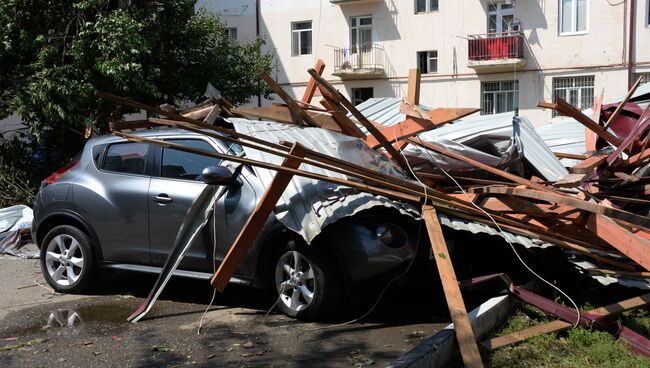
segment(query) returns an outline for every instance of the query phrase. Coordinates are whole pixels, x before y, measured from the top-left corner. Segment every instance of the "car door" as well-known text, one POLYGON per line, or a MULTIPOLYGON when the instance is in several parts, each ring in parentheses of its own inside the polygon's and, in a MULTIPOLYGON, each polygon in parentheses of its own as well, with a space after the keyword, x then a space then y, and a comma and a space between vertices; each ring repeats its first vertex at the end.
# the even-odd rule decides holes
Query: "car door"
POLYGON ((74 197, 76 211, 88 221, 100 241, 103 259, 112 262, 139 264, 149 264, 148 197, 151 165, 150 161, 152 146, 144 143, 127 142, 111 143, 105 148, 96 168, 92 163, 87 170, 93 171, 81 176, 75 186, 74 197))
MULTIPOLYGON (((149 215, 150 255, 153 265, 162 266, 172 248, 174 241, 187 212, 193 201, 205 186, 201 179, 201 171, 208 166, 219 165, 220 160, 212 157, 200 155, 165 147, 157 150, 156 166, 149 190, 149 215)), ((205 269, 210 263, 207 257, 206 244, 210 244, 210 232, 204 229, 195 243, 188 251, 180 264, 179 268, 189 270, 198 270, 205 269)), ((215 148, 207 139, 197 138, 170 138, 164 140, 189 147, 212 152, 216 152, 215 148)))

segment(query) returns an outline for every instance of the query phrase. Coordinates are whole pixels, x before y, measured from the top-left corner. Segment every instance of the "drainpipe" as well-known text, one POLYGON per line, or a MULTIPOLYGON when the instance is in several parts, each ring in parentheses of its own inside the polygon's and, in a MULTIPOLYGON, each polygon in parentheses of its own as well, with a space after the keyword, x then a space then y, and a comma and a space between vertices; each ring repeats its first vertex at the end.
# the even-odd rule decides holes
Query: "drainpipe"
MULTIPOLYGON (((256 0, 255 16, 256 18, 256 36, 259 37, 260 35, 260 24, 259 20, 260 14, 260 1, 262 0, 256 0)), ((261 94, 258 93, 257 97, 257 101, 258 107, 261 107, 261 94)))
POLYGON ((629 31, 628 57, 628 90, 631 89, 633 81, 632 80, 633 62, 634 48, 634 40, 635 36, 634 32, 636 0, 631 0, 630 3, 629 31))

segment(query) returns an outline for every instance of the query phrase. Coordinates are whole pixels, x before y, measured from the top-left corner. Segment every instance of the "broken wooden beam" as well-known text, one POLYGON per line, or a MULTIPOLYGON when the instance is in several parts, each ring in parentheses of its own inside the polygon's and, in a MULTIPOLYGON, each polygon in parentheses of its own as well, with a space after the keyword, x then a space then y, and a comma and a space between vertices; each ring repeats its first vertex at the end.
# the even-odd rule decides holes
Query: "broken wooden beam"
MULTIPOLYGON (((277 172, 263 194, 260 200, 244 226, 240 231, 237 237, 211 279, 211 284, 220 292, 224 291, 231 278, 240 266, 249 250, 260 232, 264 224, 267 220, 293 177, 293 174, 285 172, 277 172)), ((302 159, 290 157, 284 160, 281 166, 294 169, 298 169, 302 162, 302 159)), ((292 156, 304 157, 305 151, 300 144, 295 143, 289 152, 292 156)))
POLYGON ((421 73, 419 68, 409 69, 409 71, 406 101, 414 105, 419 105, 420 95, 420 91, 421 73))

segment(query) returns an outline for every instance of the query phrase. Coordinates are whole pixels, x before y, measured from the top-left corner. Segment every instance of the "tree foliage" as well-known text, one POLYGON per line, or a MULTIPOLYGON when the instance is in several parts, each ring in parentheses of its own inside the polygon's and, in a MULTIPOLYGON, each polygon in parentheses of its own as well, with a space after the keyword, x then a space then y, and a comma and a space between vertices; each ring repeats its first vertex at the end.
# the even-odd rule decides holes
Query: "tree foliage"
POLYGON ((201 100, 208 82, 216 86, 226 98, 236 103, 243 103, 252 95, 269 93, 264 84, 259 82, 259 73, 270 69, 271 56, 261 52, 262 39, 242 44, 231 40, 217 15, 195 10, 195 0, 171 0, 162 2, 117 0, 2 0, 0 4, 0 119, 17 113, 28 126, 31 136, 28 141, 37 140, 38 160, 45 160, 44 170, 50 169, 49 161, 61 164, 61 160, 79 150, 82 143, 79 136, 71 135, 70 128, 80 131, 88 124, 105 131, 107 121, 118 118, 128 111, 92 96, 96 88, 151 104, 169 103, 178 104, 201 100))

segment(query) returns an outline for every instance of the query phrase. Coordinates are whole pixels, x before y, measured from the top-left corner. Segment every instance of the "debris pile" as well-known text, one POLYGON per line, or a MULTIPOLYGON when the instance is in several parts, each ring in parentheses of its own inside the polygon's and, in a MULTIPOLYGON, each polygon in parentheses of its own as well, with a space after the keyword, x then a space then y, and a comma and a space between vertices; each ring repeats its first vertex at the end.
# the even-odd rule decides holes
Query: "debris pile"
MULTIPOLYGON (((592 116, 588 116, 560 98, 552 103, 540 102, 539 106, 553 109, 586 127, 586 150, 581 154, 553 153, 524 117, 513 116, 510 120, 511 134, 500 140, 469 132, 464 138, 450 133, 450 128, 464 123, 458 120, 479 110, 471 108, 424 108, 419 105, 419 71, 413 70, 409 76, 408 97, 399 102, 399 113, 390 119, 364 114, 362 106, 356 107, 321 75, 325 65, 320 61, 309 72, 311 78, 303 97, 295 101, 268 74, 261 77, 285 103, 253 108, 234 106, 219 95, 188 110, 149 106, 97 90, 97 96, 122 105, 145 110, 150 114, 166 117, 134 121, 116 121, 109 124, 112 133, 129 140, 150 143, 276 172, 259 203, 211 280, 212 285, 222 292, 242 260, 265 221, 295 176, 334 184, 418 208, 426 225, 464 361, 467 366, 480 366, 480 358, 440 225, 462 228, 470 224, 524 245, 548 244, 560 247, 582 259, 579 263, 588 273, 607 280, 634 280, 650 287, 650 233, 647 169, 650 162, 650 107, 641 108, 631 100, 639 82, 618 105, 602 106, 602 97, 597 102, 592 116), (245 132, 240 126, 256 127, 256 124, 331 131, 349 138, 366 152, 373 152, 373 164, 362 164, 363 160, 344 160, 307 147, 307 142, 262 139, 254 127, 245 132), (132 134, 132 130, 159 126, 179 128, 209 136, 241 146, 247 152, 263 152, 263 156, 214 153, 132 134), (579 160, 567 170, 559 159, 579 160), (322 96, 319 107, 311 103, 317 91, 322 96), (276 156, 281 162, 253 158, 276 156)), ((568 312, 557 315, 568 322, 575 323, 575 316, 568 312)), ((593 321, 599 318, 589 315, 586 320, 593 321)))

